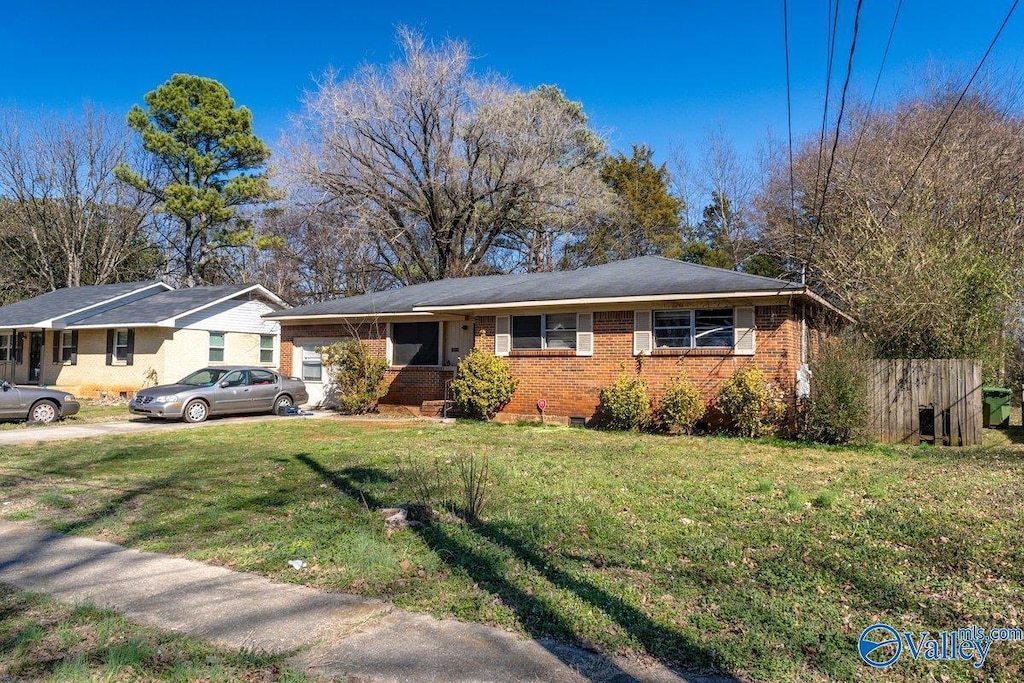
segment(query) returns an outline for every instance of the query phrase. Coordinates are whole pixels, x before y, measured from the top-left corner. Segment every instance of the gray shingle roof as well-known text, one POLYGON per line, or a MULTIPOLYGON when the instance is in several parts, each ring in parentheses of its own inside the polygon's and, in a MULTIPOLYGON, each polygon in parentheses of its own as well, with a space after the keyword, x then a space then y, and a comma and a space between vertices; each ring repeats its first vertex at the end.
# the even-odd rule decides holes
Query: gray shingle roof
POLYGON ((236 284, 185 288, 163 292, 76 321, 75 326, 117 326, 121 325, 154 324, 167 319, 174 318, 193 310, 239 293, 253 286, 236 284))
POLYGON ((62 318, 76 311, 104 304, 110 300, 159 284, 158 280, 139 282, 98 285, 61 289, 9 305, 0 307, 0 328, 35 327, 45 321, 62 318))
POLYGON ((411 312, 415 309, 451 306, 481 306, 518 303, 537 303, 556 300, 681 295, 803 291, 803 286, 797 283, 704 266, 656 256, 646 256, 571 271, 455 278, 313 304, 267 314, 266 318, 326 315, 350 315, 411 312))

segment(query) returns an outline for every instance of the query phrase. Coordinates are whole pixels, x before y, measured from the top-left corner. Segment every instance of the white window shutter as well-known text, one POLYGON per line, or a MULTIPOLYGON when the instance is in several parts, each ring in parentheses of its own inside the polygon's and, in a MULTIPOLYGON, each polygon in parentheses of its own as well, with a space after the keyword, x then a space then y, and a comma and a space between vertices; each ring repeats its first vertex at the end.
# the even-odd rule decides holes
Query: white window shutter
POLYGON ((508 356, 511 349, 510 316, 496 316, 495 323, 495 356, 508 356))
POLYGON ((653 347, 652 314, 651 310, 636 310, 634 316, 633 351, 634 355, 646 354, 650 354, 653 347))
POLYGON ((576 356, 592 356, 594 349, 593 318, 593 313, 588 312, 586 313, 577 313, 576 356))
POLYGON ((738 355, 753 355, 755 351, 755 309, 752 307, 738 307, 734 309, 734 353, 738 355))

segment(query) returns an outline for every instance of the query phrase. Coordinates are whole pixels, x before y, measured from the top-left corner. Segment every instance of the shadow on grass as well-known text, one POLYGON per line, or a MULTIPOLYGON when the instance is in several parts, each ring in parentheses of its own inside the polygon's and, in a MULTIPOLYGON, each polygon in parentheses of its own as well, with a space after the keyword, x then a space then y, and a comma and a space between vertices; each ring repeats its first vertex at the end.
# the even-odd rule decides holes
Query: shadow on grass
MULTIPOLYGON (((610 658, 545 639, 554 636, 577 641, 581 638, 571 620, 547 601, 539 599, 508 580, 506 565, 501 552, 489 554, 444 529, 441 525, 428 525, 413 529, 445 564, 464 573, 482 588, 496 596, 515 614, 525 630, 543 647, 569 667, 589 680, 613 681, 620 683, 637 680, 622 669, 610 658), (588 671, 600 672, 591 676, 588 671)), ((466 527, 483 544, 513 555, 520 562, 544 577, 555 586, 601 611, 643 646, 648 653, 675 652, 687 667, 718 672, 722 670, 714 654, 691 642, 681 634, 658 624, 640 610, 584 579, 572 576, 550 565, 543 552, 512 537, 490 524, 479 522, 466 527)), ((376 468, 351 467, 333 471, 326 469, 308 454, 302 453, 294 457, 340 492, 370 509, 383 507, 381 501, 363 487, 368 485, 392 482, 394 477, 376 468)))

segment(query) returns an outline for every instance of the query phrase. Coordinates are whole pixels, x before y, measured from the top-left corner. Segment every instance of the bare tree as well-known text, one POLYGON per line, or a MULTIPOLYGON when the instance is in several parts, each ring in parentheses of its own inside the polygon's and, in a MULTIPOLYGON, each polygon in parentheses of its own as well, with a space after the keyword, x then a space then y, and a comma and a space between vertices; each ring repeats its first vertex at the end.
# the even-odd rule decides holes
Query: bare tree
POLYGON ((1011 303, 1024 295, 1024 261, 1019 257, 1024 245, 1024 178, 1019 161, 1024 155, 1024 119, 1003 104, 993 91, 982 91, 964 100, 943 129, 959 93, 946 88, 906 98, 890 109, 870 112, 859 104, 850 109, 849 126, 842 131, 827 191, 820 178, 827 174, 817 163, 817 142, 808 140, 800 149, 795 163, 796 209, 790 208, 789 167, 780 165, 761 198, 769 226, 768 237, 778 253, 791 263, 807 263, 808 280, 850 310, 882 356, 983 357, 989 377, 998 376, 1004 327, 1012 315, 1011 303))
POLYGON ((0 115, 0 248, 3 253, 1 277, 7 289, 24 296, 65 287, 152 278, 159 259, 149 240, 150 201, 140 193, 114 180, 113 168, 136 154, 123 123, 106 113, 88 108, 78 117, 45 114, 32 117, 11 109, 0 115))
POLYGON ((747 162, 741 158, 722 127, 718 126, 708 130, 702 145, 701 176, 698 185, 709 202, 703 210, 698 231, 709 244, 727 255, 732 267, 737 267, 753 251, 756 234, 751 209, 756 187, 756 180, 747 162))
POLYGON ((471 72, 467 45, 449 40, 436 49, 412 31, 399 31, 402 58, 384 68, 368 65, 342 81, 332 72, 306 99, 296 138, 285 143, 288 169, 306 186, 324 193, 325 206, 374 249, 371 261, 397 281, 404 283, 514 268, 545 268, 565 233, 582 230, 609 204, 609 193, 597 175, 597 159, 604 145, 588 127, 580 105, 567 101, 556 88, 544 87, 524 93, 495 77, 480 77, 471 72))

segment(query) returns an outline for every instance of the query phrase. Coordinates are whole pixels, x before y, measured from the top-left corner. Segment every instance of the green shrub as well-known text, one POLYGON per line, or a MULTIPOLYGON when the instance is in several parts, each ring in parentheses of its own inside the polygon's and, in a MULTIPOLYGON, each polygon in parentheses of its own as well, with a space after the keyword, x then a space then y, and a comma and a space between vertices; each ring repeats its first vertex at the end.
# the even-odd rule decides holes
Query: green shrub
POLYGON ((853 340, 837 338, 824 342, 810 363, 811 377, 811 396, 804 402, 803 419, 803 437, 809 440, 823 443, 838 444, 862 441, 865 437, 869 414, 867 406, 869 352, 863 345, 853 340))
POLYGON ((375 409, 376 403, 386 392, 384 381, 388 366, 386 360, 373 357, 365 346, 355 339, 317 348, 323 359, 323 365, 330 381, 327 391, 327 402, 344 414, 359 414, 369 412, 375 409))
POLYGON ((624 370, 613 384, 602 389, 600 395, 599 412, 604 418, 602 426, 610 429, 639 431, 648 427, 651 421, 651 401, 648 395, 646 382, 638 376, 629 376, 624 370))
POLYGON ((706 407, 703 397, 699 389, 690 382, 684 375, 680 375, 666 390, 659 404, 657 411, 657 418, 664 428, 668 430, 676 430, 687 434, 691 433, 694 425, 705 415, 706 407))
POLYGON ((726 381, 721 388, 716 401, 718 407, 729 420, 734 431, 742 436, 753 437, 763 436, 774 432, 785 413, 785 406, 780 388, 768 379, 763 371, 755 367, 747 367, 738 369, 733 377, 726 381))
POLYGON ((504 406, 511 400, 519 382, 512 377, 508 367, 503 359, 478 349, 473 349, 460 363, 451 385, 455 409, 467 416, 478 419, 489 420, 504 406))

